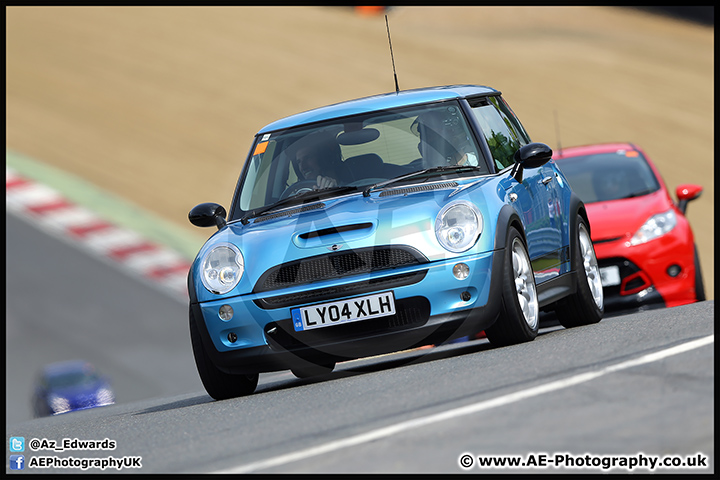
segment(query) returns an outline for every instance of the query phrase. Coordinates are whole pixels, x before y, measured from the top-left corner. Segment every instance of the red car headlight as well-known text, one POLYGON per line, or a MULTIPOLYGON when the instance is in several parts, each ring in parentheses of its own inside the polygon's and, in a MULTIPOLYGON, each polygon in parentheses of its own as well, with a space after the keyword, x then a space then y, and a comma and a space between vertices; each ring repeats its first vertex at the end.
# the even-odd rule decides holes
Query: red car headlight
POLYGON ((673 209, 663 213, 654 215, 647 220, 633 236, 630 241, 630 245, 634 246, 645 243, 668 233, 677 226, 677 217, 673 209))

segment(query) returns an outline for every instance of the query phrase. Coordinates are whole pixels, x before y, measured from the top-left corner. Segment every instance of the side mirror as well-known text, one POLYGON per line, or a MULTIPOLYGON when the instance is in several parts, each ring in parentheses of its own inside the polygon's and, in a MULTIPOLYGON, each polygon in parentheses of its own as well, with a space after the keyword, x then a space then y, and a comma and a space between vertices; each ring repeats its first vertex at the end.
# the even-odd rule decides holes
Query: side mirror
POLYGON ((683 214, 685 214, 687 207, 688 202, 697 199, 701 194, 703 190, 702 186, 691 184, 685 184, 679 185, 676 189, 676 195, 678 199, 678 207, 683 214))
POLYGON ((214 203, 203 203, 194 207, 188 214, 189 221, 194 225, 200 227, 206 227, 215 226, 220 229, 226 225, 226 210, 221 205, 214 203))
POLYGON ((514 160, 516 164, 513 170, 513 176, 520 182, 522 182, 522 172, 524 168, 537 168, 548 162, 552 157, 552 149, 544 143, 531 143, 530 144, 523 146, 516 151, 514 155, 514 160))

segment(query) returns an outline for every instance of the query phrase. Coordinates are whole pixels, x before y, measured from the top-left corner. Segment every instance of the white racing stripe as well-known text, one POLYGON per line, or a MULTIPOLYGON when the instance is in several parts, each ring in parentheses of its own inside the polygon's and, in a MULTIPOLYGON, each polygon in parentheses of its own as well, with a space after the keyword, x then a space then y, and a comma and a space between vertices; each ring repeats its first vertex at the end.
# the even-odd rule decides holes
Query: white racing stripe
POLYGON ((714 343, 714 335, 708 336, 630 360, 618 363, 602 368, 536 386, 473 404, 410 420, 360 434, 291 453, 274 457, 228 469, 216 471, 213 473, 244 473, 260 471, 313 457, 346 448, 388 437, 414 429, 514 403, 523 400, 591 381, 607 374, 650 363, 714 343))

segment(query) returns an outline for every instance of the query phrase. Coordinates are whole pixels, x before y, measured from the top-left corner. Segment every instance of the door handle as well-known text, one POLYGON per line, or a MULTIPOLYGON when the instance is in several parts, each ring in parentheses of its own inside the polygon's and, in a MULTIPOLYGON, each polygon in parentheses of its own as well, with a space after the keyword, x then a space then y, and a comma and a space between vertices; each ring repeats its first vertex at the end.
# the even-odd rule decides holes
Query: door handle
POLYGON ((545 185, 546 185, 553 179, 551 178, 553 177, 549 176, 544 178, 539 182, 545 185))

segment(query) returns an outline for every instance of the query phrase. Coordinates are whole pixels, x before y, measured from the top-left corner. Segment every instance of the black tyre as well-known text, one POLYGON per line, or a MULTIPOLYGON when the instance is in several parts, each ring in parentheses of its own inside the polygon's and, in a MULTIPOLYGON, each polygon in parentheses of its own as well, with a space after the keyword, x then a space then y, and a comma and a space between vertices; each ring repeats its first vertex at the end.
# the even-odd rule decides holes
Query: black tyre
POLYGON ((572 268, 576 272, 577 284, 575 293, 558 302, 555 309, 558 320, 566 328, 592 324, 600 321, 604 313, 604 295, 596 256, 587 225, 584 219, 578 215, 575 237, 572 254, 572 268))
POLYGON ((254 392, 258 382, 259 374, 245 375, 238 375, 225 373, 217 368, 212 362, 205 350, 192 310, 190 309, 189 319, 190 333, 192 346, 198 372, 204 387, 209 395, 216 400, 220 400, 242 396, 250 394, 254 392))
POLYGON ((696 302, 705 301, 706 299, 704 288, 704 284, 701 271, 701 267, 697 250, 696 246, 694 246, 694 252, 695 274, 695 286, 696 302))
POLYGON ((535 280, 526 245, 521 235, 513 226, 509 228, 504 257, 502 289, 502 300, 503 306, 500 317, 493 325, 485 330, 487 338, 493 345, 502 346, 531 341, 537 336, 539 325, 539 310, 535 280))

